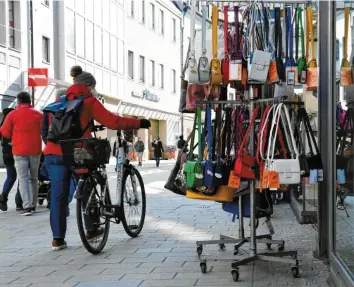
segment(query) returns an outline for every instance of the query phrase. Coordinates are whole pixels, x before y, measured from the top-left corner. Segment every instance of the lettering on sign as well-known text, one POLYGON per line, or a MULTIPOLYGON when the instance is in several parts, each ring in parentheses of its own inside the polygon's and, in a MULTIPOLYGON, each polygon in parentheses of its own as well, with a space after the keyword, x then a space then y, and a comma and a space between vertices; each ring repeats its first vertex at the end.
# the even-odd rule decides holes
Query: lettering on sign
POLYGON ((136 98, 143 99, 155 102, 159 102, 160 101, 160 97, 157 95, 151 92, 147 89, 146 89, 141 92, 143 93, 139 93, 132 91, 131 95, 136 98))
POLYGON ((48 69, 46 68, 29 68, 28 71, 28 86, 48 86, 48 69))

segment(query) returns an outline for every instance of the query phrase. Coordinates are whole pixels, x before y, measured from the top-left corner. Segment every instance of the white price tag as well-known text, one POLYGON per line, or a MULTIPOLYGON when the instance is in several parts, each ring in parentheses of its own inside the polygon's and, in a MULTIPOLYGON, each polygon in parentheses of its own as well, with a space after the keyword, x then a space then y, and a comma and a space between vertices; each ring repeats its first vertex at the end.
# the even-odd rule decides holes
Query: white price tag
POLYGON ((242 79, 242 61, 240 60, 231 60, 229 64, 229 79, 235 81, 241 81, 242 79))

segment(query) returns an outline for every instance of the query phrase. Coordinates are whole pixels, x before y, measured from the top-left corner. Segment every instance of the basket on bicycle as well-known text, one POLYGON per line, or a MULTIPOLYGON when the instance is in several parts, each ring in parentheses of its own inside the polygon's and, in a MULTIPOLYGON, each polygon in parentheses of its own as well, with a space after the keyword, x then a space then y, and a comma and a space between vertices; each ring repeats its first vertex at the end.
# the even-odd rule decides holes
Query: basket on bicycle
POLYGON ((110 142, 106 139, 88 138, 90 139, 77 139, 63 140, 59 142, 63 153, 63 158, 65 163, 72 166, 95 166, 99 165, 108 164, 109 162, 111 150, 110 142))

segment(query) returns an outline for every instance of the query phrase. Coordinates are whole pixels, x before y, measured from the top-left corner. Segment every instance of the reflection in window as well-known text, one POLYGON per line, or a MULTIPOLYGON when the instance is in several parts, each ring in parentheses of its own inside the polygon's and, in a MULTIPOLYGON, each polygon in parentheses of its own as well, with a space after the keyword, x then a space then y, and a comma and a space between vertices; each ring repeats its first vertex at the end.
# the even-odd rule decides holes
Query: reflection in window
POLYGON ((19 50, 21 49, 21 31, 20 29, 21 25, 20 20, 20 2, 18 1, 9 1, 8 4, 8 17, 9 25, 8 29, 9 39, 9 46, 12 48, 19 50))
POLYGON ((144 24, 145 22, 145 2, 144 0, 140 0, 140 22, 144 24))
POLYGON ((110 23, 110 1, 104 0, 102 0, 102 4, 103 10, 102 8, 103 14, 103 26, 108 29, 109 29, 110 23))
POLYGON ((176 93, 176 70, 172 69, 172 92, 175 93, 176 93))
POLYGON ((151 60, 150 61, 150 84, 151 86, 155 86, 155 61, 151 60))
POLYGON ((151 14, 151 24, 150 28, 153 30, 155 30, 156 25, 155 24, 155 5, 151 3, 150 2, 151 14))
POLYGON ((94 15, 95 23, 98 24, 102 24, 102 0, 94 0, 94 15))
POLYGON ((159 33, 162 35, 164 35, 164 11, 160 10, 160 14, 159 25, 159 33))
POLYGON ((117 34, 117 28, 118 30, 117 23, 117 4, 115 3, 111 3, 110 10, 111 15, 110 16, 110 25, 111 33, 115 35, 117 34))

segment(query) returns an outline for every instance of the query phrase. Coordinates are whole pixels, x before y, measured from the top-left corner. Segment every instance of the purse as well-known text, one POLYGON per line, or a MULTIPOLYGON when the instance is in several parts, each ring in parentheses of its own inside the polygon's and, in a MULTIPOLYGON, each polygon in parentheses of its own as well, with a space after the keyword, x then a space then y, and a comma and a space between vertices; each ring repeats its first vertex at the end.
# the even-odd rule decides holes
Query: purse
POLYGON ((353 84, 352 71, 351 66, 348 60, 348 54, 347 50, 348 46, 348 37, 349 23, 350 11, 350 7, 345 7, 344 9, 345 23, 345 31, 343 45, 343 57, 341 65, 340 76, 340 82, 341 86, 350 86, 353 84))
POLYGON ((286 11, 286 60, 285 64, 286 80, 286 84, 289 85, 293 85, 297 84, 298 76, 297 71, 297 67, 295 61, 293 57, 293 27, 291 19, 291 8, 287 6, 286 11))
POLYGON ((224 15, 224 58, 221 63, 222 67, 222 72, 223 84, 227 86, 229 82, 229 63, 228 44, 228 10, 229 6, 226 5, 223 7, 224 15))
POLYGON ((221 66, 220 62, 218 58, 217 42, 218 40, 218 6, 213 4, 212 9, 212 45, 213 59, 212 59, 210 64, 211 78, 211 83, 214 85, 218 85, 222 83, 222 79, 221 66))
POLYGON ((238 14, 239 8, 238 6, 234 6, 234 18, 235 31, 233 34, 234 39, 233 44, 231 47, 230 51, 232 51, 231 55, 231 59, 229 63, 229 79, 230 81, 234 81, 234 88, 239 89, 242 87, 242 54, 242 50, 240 50, 239 31, 239 25, 238 14))
POLYGON ((318 70, 316 57, 315 50, 314 37, 312 17, 312 7, 305 8, 307 12, 306 15, 307 20, 308 34, 306 38, 307 40, 307 55, 308 53, 309 47, 311 47, 312 57, 308 64, 307 73, 306 86, 307 84, 307 90, 312 91, 316 91, 318 87, 318 79, 319 72, 318 70), (309 45, 309 39, 311 39, 311 45, 309 45))
POLYGON ((194 84, 199 83, 198 70, 197 63, 195 57, 195 27, 196 7, 196 2, 192 0, 191 5, 191 13, 190 34, 190 45, 191 47, 188 65, 189 84, 194 84))
POLYGON ((188 111, 186 107, 187 103, 187 94, 188 82, 189 81, 185 80, 185 73, 187 69, 188 65, 189 56, 190 50, 190 42, 187 53, 187 56, 182 70, 181 77, 181 84, 180 82, 181 89, 179 107, 179 112, 182 113, 194 113, 194 111, 188 111))
POLYGON ((198 67, 198 72, 199 82, 202 83, 206 83, 210 82, 210 76, 209 61, 206 55, 207 52, 206 47, 206 12, 207 14, 205 2, 202 5, 202 55, 199 60, 198 67))
POLYGON ((186 173, 186 183, 188 188, 195 188, 199 187, 203 185, 203 167, 201 163, 202 153, 201 146, 201 108, 197 106, 196 113, 196 119, 197 117, 196 127, 194 130, 191 141, 190 149, 189 153, 188 160, 185 165, 184 169, 185 175, 186 173), (198 158, 195 162, 193 152, 195 132, 197 129, 198 131, 198 158))
POLYGON ((307 67, 305 54, 304 33, 303 25, 302 16, 303 11, 301 7, 297 7, 296 11, 295 22, 295 30, 296 52, 297 66, 298 78, 298 82, 302 84, 306 84, 307 74, 307 67), (299 31, 300 31, 301 47, 302 54, 301 58, 298 58, 299 31))

